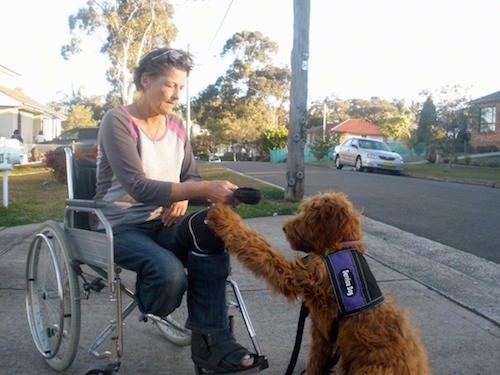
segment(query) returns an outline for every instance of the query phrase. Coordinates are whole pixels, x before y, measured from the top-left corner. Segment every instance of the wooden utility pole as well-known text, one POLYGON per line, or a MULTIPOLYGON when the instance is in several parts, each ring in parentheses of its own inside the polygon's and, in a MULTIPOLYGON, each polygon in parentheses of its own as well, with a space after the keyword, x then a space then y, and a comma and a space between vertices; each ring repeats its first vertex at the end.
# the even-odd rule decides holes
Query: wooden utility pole
POLYGON ((291 59, 291 69, 290 112, 288 146, 287 169, 286 177, 287 181, 287 186, 285 190, 285 200, 292 201, 301 201, 304 195, 305 172, 304 157, 304 148, 306 140, 306 123, 307 107, 308 75, 309 41, 310 0, 294 0, 294 30, 293 47, 291 59))

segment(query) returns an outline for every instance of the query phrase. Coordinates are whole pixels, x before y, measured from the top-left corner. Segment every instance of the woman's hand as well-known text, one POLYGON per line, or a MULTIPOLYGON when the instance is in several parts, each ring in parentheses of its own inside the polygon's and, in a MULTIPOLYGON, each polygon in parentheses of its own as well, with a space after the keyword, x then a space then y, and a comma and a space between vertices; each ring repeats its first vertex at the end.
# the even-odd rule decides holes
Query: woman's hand
POLYGON ((233 201, 233 192, 239 187, 228 181, 214 180, 212 181, 206 181, 206 194, 207 198, 210 202, 214 203, 223 202, 221 203, 231 204, 233 201))
POLYGON ((162 222, 165 227, 169 227, 173 225, 180 218, 185 215, 188 205, 188 201, 181 201, 173 202, 170 207, 164 207, 161 217, 162 222))

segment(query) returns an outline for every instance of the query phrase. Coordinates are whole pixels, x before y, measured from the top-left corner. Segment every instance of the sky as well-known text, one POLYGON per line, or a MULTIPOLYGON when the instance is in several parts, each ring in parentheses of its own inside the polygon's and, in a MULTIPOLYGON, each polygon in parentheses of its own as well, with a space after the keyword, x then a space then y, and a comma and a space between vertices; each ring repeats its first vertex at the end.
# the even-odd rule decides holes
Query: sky
MULTIPOLYGON (((419 94, 424 90, 435 92, 448 85, 461 85, 472 100, 500 90, 500 53, 497 45, 500 35, 500 0, 421 0, 417 1, 403 0, 311 0, 309 46, 308 101, 321 101, 327 97, 367 99, 377 97, 388 100, 399 99, 423 101, 419 94)), ((68 17, 86 4, 86 0, 0 0, 0 64, 20 74, 15 86, 22 86, 25 93, 42 103, 59 100, 77 90, 88 96, 105 94, 110 90, 104 74, 109 64, 107 58, 99 53, 100 41, 93 39, 87 39, 82 53, 66 61, 60 55, 61 46, 69 42, 68 17)), ((223 74, 229 65, 219 57, 226 40, 239 31, 259 31, 279 45, 279 51, 274 57, 274 63, 279 66, 289 66, 293 44, 293 0, 171 0, 175 10, 173 22, 179 30, 177 37, 172 43, 173 47, 187 49, 194 54, 196 65, 189 79, 189 94, 193 97, 223 74)))

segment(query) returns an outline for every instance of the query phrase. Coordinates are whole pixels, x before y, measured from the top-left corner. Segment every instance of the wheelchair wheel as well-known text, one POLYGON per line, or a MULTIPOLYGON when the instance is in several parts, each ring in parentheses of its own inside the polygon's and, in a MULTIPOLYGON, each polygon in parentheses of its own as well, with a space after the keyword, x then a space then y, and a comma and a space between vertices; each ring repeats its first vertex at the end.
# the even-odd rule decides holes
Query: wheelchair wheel
POLYGON ((156 318, 157 319, 152 319, 153 321, 164 338, 178 346, 188 346, 191 342, 191 331, 185 327, 188 315, 187 310, 187 305, 184 300, 179 307, 164 319, 156 318))
POLYGON ((26 271, 26 296, 25 300, 28 320, 30 329, 36 348, 52 368, 58 371, 64 370, 71 365, 77 352, 80 333, 80 307, 78 279, 71 266, 70 250, 66 235, 58 223, 51 221, 46 221, 35 236, 29 249, 26 271))

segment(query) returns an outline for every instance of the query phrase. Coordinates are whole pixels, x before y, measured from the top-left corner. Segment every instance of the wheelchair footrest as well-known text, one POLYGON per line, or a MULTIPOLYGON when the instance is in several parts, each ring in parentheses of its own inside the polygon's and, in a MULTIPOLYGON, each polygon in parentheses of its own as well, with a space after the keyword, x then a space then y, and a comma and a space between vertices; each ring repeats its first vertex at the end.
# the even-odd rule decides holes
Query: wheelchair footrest
POLYGON ((99 292, 106 287, 106 285, 103 280, 103 279, 99 277, 93 280, 89 283, 88 282, 84 283, 84 290, 87 291, 87 292, 93 290, 91 291, 99 292))

